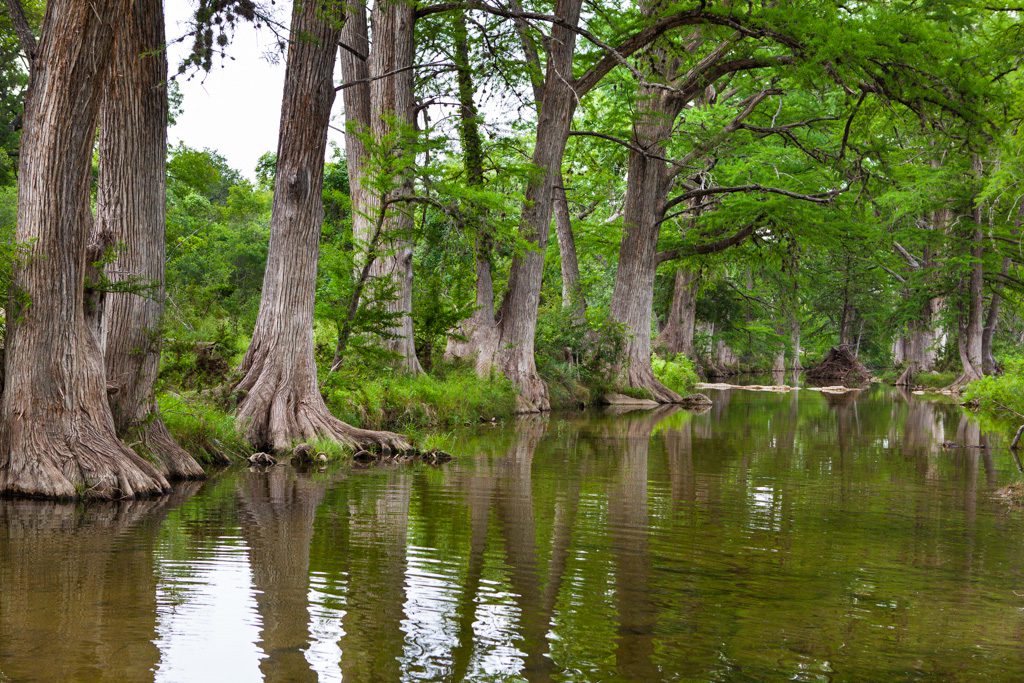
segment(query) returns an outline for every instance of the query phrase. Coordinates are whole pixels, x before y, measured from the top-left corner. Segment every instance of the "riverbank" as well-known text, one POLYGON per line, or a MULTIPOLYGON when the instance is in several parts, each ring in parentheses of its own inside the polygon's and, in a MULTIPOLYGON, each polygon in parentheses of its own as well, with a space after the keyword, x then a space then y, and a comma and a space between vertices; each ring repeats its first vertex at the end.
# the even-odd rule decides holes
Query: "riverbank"
MULTIPOLYGON (((412 376, 398 373, 370 376, 357 371, 331 374, 323 383, 322 392, 332 414, 348 424, 365 429, 394 431, 408 435, 422 447, 446 448, 445 431, 461 426, 506 420, 516 413, 516 391, 514 385, 498 372, 481 379, 470 367, 441 364, 428 373, 412 376)), ((224 394, 191 390, 166 390, 159 395, 158 401, 164 420, 175 439, 205 466, 223 464, 248 457, 253 450, 237 430, 229 397, 224 394)), ((602 403, 603 397, 612 392, 623 393, 638 399, 648 398, 646 392, 623 390, 594 379, 577 367, 566 365, 554 371, 548 365, 544 377, 549 387, 553 411, 575 410, 602 403)), ((655 375, 671 389, 684 396, 691 394, 698 381, 692 363, 686 358, 654 359, 655 375)), ((332 457, 345 457, 346 450, 318 442, 317 447, 332 457)))

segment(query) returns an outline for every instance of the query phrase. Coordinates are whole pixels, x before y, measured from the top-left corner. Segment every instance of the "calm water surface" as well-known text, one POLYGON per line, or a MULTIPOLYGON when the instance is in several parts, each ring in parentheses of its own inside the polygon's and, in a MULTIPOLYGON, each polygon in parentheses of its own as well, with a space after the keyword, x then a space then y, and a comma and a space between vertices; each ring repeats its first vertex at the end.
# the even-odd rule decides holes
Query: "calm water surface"
POLYGON ((858 396, 711 392, 716 406, 702 416, 674 410, 537 418, 457 433, 459 459, 447 467, 297 473, 290 467, 225 473, 205 483, 182 487, 166 500, 89 507, 18 501, 0 501, 0 680, 225 681, 570 680, 1021 680, 1024 675, 1024 511, 1009 511, 991 493, 1022 477, 1004 445, 955 406, 930 403, 876 388, 858 396), (943 440, 981 448, 942 448, 943 440))

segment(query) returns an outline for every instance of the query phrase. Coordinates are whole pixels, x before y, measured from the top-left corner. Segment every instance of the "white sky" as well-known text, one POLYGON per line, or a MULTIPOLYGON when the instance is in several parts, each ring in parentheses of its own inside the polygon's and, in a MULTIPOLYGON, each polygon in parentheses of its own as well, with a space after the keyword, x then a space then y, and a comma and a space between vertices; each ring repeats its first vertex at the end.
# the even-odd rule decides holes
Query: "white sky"
MULTIPOLYGON (((222 60, 215 56, 213 70, 204 77, 200 71, 191 81, 179 76, 178 83, 184 97, 183 112, 168 133, 172 145, 182 141, 194 148, 209 148, 222 154, 232 166, 253 179, 256 162, 263 153, 276 149, 285 66, 283 58, 272 64, 264 55, 275 48, 274 35, 268 30, 257 31, 252 25, 242 21, 227 51, 232 59, 222 60)), ((195 7, 194 0, 165 0, 166 31, 169 43, 188 31, 186 21, 195 7)), ((170 45, 168 55, 170 71, 173 75, 191 45, 190 39, 180 44, 170 45)), ((276 4, 279 19, 287 23, 292 3, 287 0, 278 0, 276 4)), ((335 126, 343 130, 341 96, 335 102, 335 126)), ((343 135, 331 129, 329 139, 343 146, 343 135)))

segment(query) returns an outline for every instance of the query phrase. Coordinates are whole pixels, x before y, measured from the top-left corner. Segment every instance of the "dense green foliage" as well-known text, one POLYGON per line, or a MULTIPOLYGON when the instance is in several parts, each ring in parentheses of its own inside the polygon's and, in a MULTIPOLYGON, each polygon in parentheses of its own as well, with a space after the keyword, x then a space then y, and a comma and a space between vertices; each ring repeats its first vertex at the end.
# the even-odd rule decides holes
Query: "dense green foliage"
POLYGON ((1005 358, 1004 374, 997 376, 987 376, 970 384, 964 394, 967 401, 977 401, 980 409, 987 414, 1013 424, 1024 423, 1024 358, 1018 355, 1005 358))

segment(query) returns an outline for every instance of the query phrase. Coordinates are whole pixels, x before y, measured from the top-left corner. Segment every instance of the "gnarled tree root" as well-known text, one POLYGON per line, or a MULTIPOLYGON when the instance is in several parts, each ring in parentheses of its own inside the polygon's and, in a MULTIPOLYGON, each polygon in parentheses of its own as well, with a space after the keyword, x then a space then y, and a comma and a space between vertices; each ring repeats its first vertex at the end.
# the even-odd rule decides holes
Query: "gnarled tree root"
POLYGON ((4 440, 10 446, 6 461, 0 464, 0 490, 4 495, 58 499, 114 500, 163 494, 170 490, 167 480, 154 465, 138 455, 114 437, 100 432, 90 425, 78 423, 78 433, 53 433, 41 428, 13 428, 4 440))
POLYGON ((654 401, 664 404, 685 404, 684 398, 664 385, 655 377, 648 360, 646 364, 639 362, 631 363, 623 374, 623 379, 628 387, 647 392, 654 401))
POLYGON ((385 454, 406 452, 412 449, 411 443, 404 437, 396 433, 355 428, 332 416, 314 384, 304 389, 277 387, 272 392, 269 382, 258 381, 251 392, 243 397, 239 404, 237 415, 240 424, 244 425, 246 438, 254 447, 277 452, 290 451, 297 442, 314 440, 319 438, 332 440, 354 450, 378 450, 385 454))
POLYGON ((982 377, 979 373, 972 371, 967 371, 962 374, 952 383, 942 391, 954 394, 959 393, 969 384, 973 381, 980 379, 982 377))

